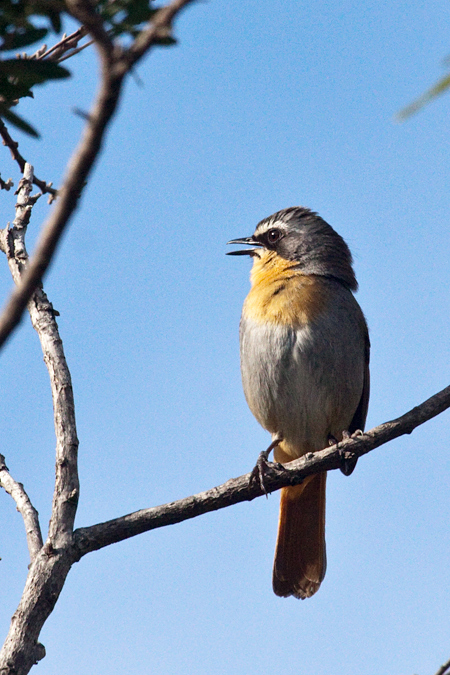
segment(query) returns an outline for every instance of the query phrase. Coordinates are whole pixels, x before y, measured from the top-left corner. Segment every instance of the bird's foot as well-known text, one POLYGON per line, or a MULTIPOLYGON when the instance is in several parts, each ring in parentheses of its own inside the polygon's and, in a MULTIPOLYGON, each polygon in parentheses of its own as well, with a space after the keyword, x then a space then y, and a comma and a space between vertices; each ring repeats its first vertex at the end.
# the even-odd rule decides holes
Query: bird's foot
POLYGON ((268 494, 265 484, 265 478, 285 468, 280 463, 276 462, 273 463, 268 461, 269 456, 273 449, 278 446, 283 439, 282 436, 277 436, 275 439, 266 450, 261 452, 253 469, 250 475, 249 484, 250 489, 256 481, 267 498, 268 494))
MULTIPOLYGON (((343 449, 339 449, 341 461, 340 471, 346 476, 350 476, 354 469, 356 465, 358 458, 352 452, 346 451, 343 449)), ((350 434, 346 429, 342 433, 342 439, 343 441, 351 439, 356 437, 362 435, 362 431, 358 429, 350 435, 350 434)), ((329 445, 338 444, 335 438, 333 443, 329 445)), ((330 435, 329 437, 329 443, 330 441, 330 435)))

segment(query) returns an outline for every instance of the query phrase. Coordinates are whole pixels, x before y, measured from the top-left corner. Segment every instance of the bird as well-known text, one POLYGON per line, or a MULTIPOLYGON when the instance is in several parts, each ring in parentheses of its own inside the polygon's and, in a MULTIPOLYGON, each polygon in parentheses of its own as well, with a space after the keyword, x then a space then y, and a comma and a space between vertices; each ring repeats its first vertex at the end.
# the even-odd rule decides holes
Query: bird
MULTIPOLYGON (((366 320, 354 296, 358 286, 353 268, 352 255, 344 239, 317 213, 305 207, 297 206, 281 210, 259 222, 252 236, 231 240, 229 244, 245 244, 249 249, 229 251, 228 255, 249 255, 253 260, 250 291, 244 302, 240 324, 240 351, 243 388, 249 408, 262 427, 272 434, 275 461, 284 464, 309 453, 318 451, 364 429, 368 409, 370 382, 369 369, 370 342, 366 320)), ((279 521, 273 571, 273 589, 276 595, 283 597, 309 598, 317 592, 326 573, 325 519, 326 471, 307 477, 301 484, 281 488, 279 521)), ((340 468, 347 476, 353 470, 356 460, 351 460, 340 468)))

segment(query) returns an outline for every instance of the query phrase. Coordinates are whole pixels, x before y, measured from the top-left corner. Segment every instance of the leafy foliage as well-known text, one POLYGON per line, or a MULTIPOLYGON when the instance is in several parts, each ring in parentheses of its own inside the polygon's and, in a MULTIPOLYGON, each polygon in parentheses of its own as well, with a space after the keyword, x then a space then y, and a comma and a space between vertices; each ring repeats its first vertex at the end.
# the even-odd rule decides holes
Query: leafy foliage
MULTIPOLYGON (((101 0, 97 4, 97 9, 104 22, 106 29, 114 36, 128 35, 135 38, 143 28, 145 24, 149 22, 158 10, 158 8, 151 7, 153 0, 101 0)), ((163 37, 157 43, 163 46, 169 46, 176 43, 175 39, 171 37, 163 37)))
MULTIPOLYGON (((23 131, 36 137, 38 134, 32 126, 10 109, 23 97, 33 97, 33 86, 57 79, 70 77, 69 71, 51 60, 38 57, 21 57, 1 59, 1 53, 29 46, 44 39, 50 32, 61 33, 64 15, 67 11, 64 0, 0 0, 0 116, 23 131)), ((153 6, 153 0, 100 0, 91 4, 102 20, 105 28, 112 39, 121 37, 134 39, 159 9, 153 6)), ((162 35, 156 43, 162 46, 169 46, 177 42, 170 36, 162 35)))
POLYGON ((140 28, 145 23, 150 20, 157 10, 150 7, 150 0, 102 0, 97 3, 98 12, 113 35, 118 36, 127 33, 134 37, 139 33, 140 28))
POLYGON ((42 84, 51 79, 60 79, 70 77, 69 71, 56 63, 49 61, 30 59, 7 59, 0 62, 0 92, 3 98, 12 101, 26 96, 33 97, 31 88, 38 84, 42 84))
POLYGON ((64 8, 64 2, 57 0, 2 0, 0 7, 0 51, 9 51, 28 46, 44 39, 50 29, 57 33, 61 32, 61 14, 64 8))
MULTIPOLYGON (((29 46, 44 39, 50 31, 59 33, 62 27, 61 14, 64 8, 64 3, 58 0, 1 0, 0 11, 0 52, 6 52, 29 46)), ((33 97, 32 87, 52 79, 58 79, 68 77, 70 72, 54 63, 34 59, 16 58, 0 59, 0 116, 26 133, 35 137, 39 135, 31 125, 10 109, 21 97, 33 97)))

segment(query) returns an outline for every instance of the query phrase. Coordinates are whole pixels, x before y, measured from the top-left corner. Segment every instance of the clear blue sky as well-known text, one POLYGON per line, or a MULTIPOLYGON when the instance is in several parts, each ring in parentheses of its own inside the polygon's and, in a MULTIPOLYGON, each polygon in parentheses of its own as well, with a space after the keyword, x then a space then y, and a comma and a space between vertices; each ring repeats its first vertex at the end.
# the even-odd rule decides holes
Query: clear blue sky
MULTIPOLYGON (((347 241, 353 251, 360 288, 358 299, 369 322, 372 344, 372 392, 367 427, 395 418, 449 383, 449 266, 450 160, 448 127, 450 97, 444 96, 402 126, 394 122, 394 114, 444 74, 440 61, 450 52, 450 12, 448 2, 324 1, 308 3, 229 0, 195 4, 177 22, 178 47, 155 52, 136 70, 142 85, 131 79, 99 163, 44 285, 60 316, 58 321, 74 383, 80 444, 81 499, 77 525, 86 525, 199 492, 250 470, 269 439, 247 410, 239 379, 238 318, 248 288, 249 260, 224 256, 228 239, 251 234, 257 221, 281 208, 301 204, 318 211, 347 241)), ((152 673, 160 675, 274 675, 432 675, 450 655, 450 582, 448 413, 362 459, 350 479, 335 471, 329 478, 327 516, 328 574, 318 594, 308 601, 276 598, 270 586, 278 507, 278 494, 132 539, 84 558, 71 572, 58 605, 40 636, 49 653, 36 672, 45 675, 152 673)), ((38 342, 26 318, 1 356, 1 450, 14 477, 24 482, 46 526, 50 513, 55 446, 49 385, 38 342)), ((95 86, 95 54, 87 52, 68 63, 76 77, 36 91, 36 99, 21 102, 19 111, 41 130, 42 141, 19 137, 23 154, 35 164, 37 176, 58 183, 83 124, 72 108, 88 109, 95 86)), ((8 495, 0 494, 2 602, 0 628, 4 636, 20 595, 28 563, 22 523, 8 495)), ((31 248, 48 208, 43 199, 37 206, 28 239, 31 248)), ((14 195, 2 193, 3 225, 14 218, 14 195)), ((5 148, 0 163, 2 177, 18 176, 5 148)), ((0 279, 4 298, 12 285, 4 259, 0 279)))

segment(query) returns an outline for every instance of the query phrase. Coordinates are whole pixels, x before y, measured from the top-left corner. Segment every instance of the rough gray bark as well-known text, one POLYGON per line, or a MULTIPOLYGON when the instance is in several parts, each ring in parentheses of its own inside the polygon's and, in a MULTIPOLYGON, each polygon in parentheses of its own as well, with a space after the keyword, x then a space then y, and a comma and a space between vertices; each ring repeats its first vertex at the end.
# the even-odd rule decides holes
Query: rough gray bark
POLYGON ((30 560, 32 563, 43 544, 38 515, 38 513, 32 504, 22 484, 14 480, 5 464, 5 460, 4 456, 0 454, 0 487, 3 487, 8 494, 12 497, 16 504, 17 509, 20 513, 23 519, 26 531, 27 543, 30 556, 30 560))
MULTIPOLYGON (((43 547, 37 513, 30 502, 23 514, 26 528, 33 530, 28 540, 32 562, 21 601, 12 619, 9 633, 0 655, 0 674, 27 673, 35 662, 46 653, 37 641, 43 624, 53 609, 73 560, 70 554, 74 521, 78 499, 79 489, 77 462, 78 441, 76 432, 75 411, 70 373, 66 362, 53 308, 42 288, 38 287, 27 304, 32 324, 39 337, 44 357, 49 373, 52 393, 56 441, 56 477, 48 541, 43 547)), ((27 265, 28 257, 25 244, 25 237, 32 207, 39 195, 31 197, 33 169, 29 164, 25 164, 23 177, 19 184, 15 219, 12 227, 1 231, 0 247, 6 254, 9 267, 15 283, 19 284, 27 265)))

